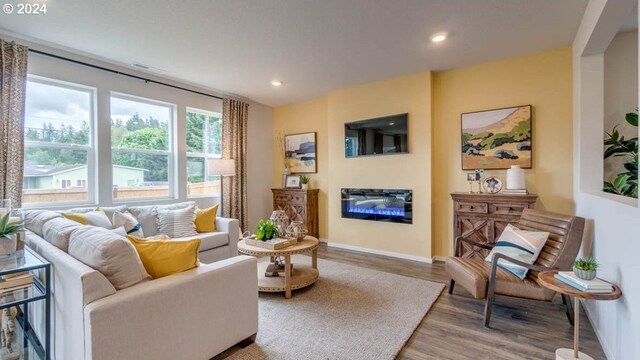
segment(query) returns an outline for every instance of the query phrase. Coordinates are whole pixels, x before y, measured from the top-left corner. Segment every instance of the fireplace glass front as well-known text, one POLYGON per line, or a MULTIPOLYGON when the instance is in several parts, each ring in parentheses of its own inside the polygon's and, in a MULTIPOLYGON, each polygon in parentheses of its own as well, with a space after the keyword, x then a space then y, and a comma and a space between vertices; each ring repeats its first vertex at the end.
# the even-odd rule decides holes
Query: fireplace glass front
POLYGON ((342 198, 342 217, 347 218, 376 221, 412 224, 412 190, 378 189, 343 188, 341 196, 342 198))

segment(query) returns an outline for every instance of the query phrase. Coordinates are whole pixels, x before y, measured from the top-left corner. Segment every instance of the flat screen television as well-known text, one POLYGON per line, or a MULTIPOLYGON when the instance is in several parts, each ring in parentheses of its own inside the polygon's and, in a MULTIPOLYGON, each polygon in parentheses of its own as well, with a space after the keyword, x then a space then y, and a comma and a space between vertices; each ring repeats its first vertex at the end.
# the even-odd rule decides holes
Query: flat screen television
POLYGON ((409 152, 408 143, 408 114, 401 114, 377 118, 345 123, 345 154, 346 158, 363 156, 384 155, 396 154, 409 152))

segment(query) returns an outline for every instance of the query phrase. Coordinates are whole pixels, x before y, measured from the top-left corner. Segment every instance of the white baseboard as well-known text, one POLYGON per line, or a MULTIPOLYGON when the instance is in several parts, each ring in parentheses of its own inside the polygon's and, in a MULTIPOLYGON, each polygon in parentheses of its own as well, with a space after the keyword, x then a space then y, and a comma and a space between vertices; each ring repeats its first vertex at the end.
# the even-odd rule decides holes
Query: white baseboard
POLYGON ((393 252, 372 249, 363 247, 341 244, 339 243, 329 242, 325 239, 319 240, 327 243, 327 246, 335 248, 355 251, 380 255, 402 259, 410 260, 420 262, 432 264, 432 259, 423 257, 393 252))
POLYGON ((590 311, 584 299, 581 299, 580 301, 582 305, 582 309, 585 313, 593 329, 606 357, 606 359, 610 360, 614 360, 616 359, 608 344, 600 334, 592 319, 590 311))

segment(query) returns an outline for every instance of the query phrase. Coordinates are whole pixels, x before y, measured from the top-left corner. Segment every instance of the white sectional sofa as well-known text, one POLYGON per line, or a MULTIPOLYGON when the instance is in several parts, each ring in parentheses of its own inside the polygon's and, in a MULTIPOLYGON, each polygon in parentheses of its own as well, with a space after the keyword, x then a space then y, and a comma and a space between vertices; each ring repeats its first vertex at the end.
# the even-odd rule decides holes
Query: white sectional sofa
MULTIPOLYGON (((235 255, 238 238, 237 220, 221 219, 217 223, 220 233, 207 234, 209 240, 202 240, 200 256, 212 262, 184 272, 153 280, 144 281, 118 291, 105 275, 81 262, 54 244, 69 238, 78 225, 61 221, 59 214, 51 211, 26 211, 26 244, 52 263, 52 359, 86 360, 209 359, 228 348, 255 335, 258 329, 257 264, 255 258, 235 255), (55 231, 43 231, 46 222, 55 219, 59 223, 55 231)), ((43 309, 31 308, 36 330, 42 335, 43 309)))

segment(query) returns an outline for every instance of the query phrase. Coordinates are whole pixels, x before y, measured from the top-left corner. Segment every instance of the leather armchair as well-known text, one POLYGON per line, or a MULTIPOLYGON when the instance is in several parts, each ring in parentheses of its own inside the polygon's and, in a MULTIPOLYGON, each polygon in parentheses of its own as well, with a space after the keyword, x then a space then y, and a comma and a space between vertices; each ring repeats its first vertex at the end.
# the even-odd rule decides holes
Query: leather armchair
MULTIPOLYGON (((534 264, 525 263, 503 254, 494 254, 491 263, 487 263, 481 258, 473 258, 451 257, 447 258, 445 268, 450 278, 449 293, 451 295, 456 282, 466 289, 475 299, 486 299, 484 317, 484 326, 489 327, 493 303, 496 294, 542 301, 551 301, 556 293, 538 284, 538 273, 547 270, 556 269, 565 271, 570 270, 581 245, 585 222, 583 218, 530 209, 525 209, 520 220, 516 225, 519 229, 534 231, 548 231, 550 235, 543 249, 534 264), (522 281, 510 272, 498 267, 498 260, 508 261, 531 269, 522 281)), ((455 240, 455 253, 459 254, 459 249, 464 245, 490 250, 494 244, 477 242, 470 238, 471 234, 459 237, 455 240)), ((562 299, 567 308, 567 317, 573 326, 573 316, 569 299, 563 295, 562 299)))

